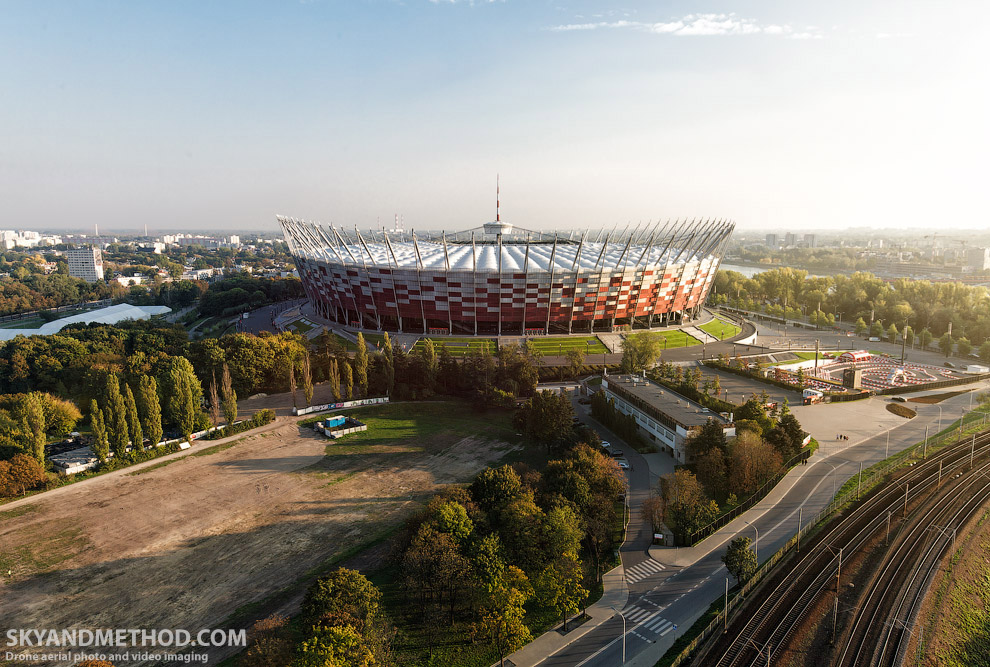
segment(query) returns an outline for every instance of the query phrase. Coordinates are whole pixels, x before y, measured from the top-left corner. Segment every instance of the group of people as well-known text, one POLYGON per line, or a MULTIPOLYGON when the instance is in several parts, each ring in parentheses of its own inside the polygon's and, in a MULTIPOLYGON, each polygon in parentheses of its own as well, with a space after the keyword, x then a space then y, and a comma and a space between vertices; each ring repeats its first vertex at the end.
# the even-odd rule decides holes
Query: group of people
POLYGON ((837 434, 836 439, 837 440, 847 440, 849 439, 848 436, 841 434, 837 434))

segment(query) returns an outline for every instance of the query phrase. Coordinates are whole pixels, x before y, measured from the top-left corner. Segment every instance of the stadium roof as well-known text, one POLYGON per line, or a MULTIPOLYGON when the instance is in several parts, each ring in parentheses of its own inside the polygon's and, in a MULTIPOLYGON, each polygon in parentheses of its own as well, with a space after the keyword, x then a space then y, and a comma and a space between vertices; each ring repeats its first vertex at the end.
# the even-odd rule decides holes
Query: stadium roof
POLYGON ((81 323, 95 323, 114 324, 121 321, 149 319, 154 315, 162 314, 170 312, 171 308, 164 306, 136 306, 128 304, 120 304, 86 312, 45 323, 41 327, 33 329, 6 329, 0 328, 0 341, 11 340, 18 335, 51 335, 72 324, 81 323))
POLYGON ((356 231, 350 234, 339 229, 280 217, 290 247, 296 255, 348 265, 417 268, 427 270, 469 270, 514 272, 555 270, 570 271, 593 271, 600 267, 629 267, 701 260, 714 254, 732 231, 734 224, 725 222, 670 223, 630 234, 616 235, 602 232, 560 236, 540 233, 537 239, 514 237, 510 240, 483 234, 468 238, 464 235, 428 234, 421 238, 402 232, 371 232, 368 238, 356 231))

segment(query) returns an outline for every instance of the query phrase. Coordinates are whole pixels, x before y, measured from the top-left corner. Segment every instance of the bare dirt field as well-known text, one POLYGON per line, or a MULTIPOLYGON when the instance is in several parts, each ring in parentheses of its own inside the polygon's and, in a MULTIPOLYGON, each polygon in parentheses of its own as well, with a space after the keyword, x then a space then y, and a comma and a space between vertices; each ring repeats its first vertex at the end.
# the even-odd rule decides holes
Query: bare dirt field
POLYGON ((465 481, 515 447, 501 438, 508 424, 462 418, 450 429, 443 420, 451 411, 471 412, 461 404, 427 403, 361 409, 395 416, 393 431, 385 419, 357 440, 333 445, 293 418, 279 417, 269 430, 232 438, 233 446, 206 451, 210 444, 201 444, 176 461, 107 474, 0 509, 0 628, 218 628, 238 607, 284 589, 317 565, 400 522, 443 484, 465 481), (431 412, 426 429, 417 420, 417 409, 431 412))

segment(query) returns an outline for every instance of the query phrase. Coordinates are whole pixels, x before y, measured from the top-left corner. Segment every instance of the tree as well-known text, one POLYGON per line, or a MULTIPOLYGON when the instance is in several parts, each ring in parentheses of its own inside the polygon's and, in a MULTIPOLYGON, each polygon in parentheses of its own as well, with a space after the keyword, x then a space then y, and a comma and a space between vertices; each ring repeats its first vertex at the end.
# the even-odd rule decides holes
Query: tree
POLYGON ((163 434, 161 411, 156 381, 152 376, 142 375, 139 381, 139 414, 141 418, 143 432, 147 437, 153 448, 161 441, 163 434))
POLYGON ((973 347, 969 339, 965 337, 960 337, 956 342, 957 355, 964 357, 967 356, 971 353, 973 347))
POLYGON ((584 363, 585 355, 585 350, 578 348, 567 350, 566 355, 568 362, 571 377, 576 377, 579 373, 584 363))
POLYGON ((8 461, 0 461, 0 496, 12 497, 22 495, 47 481, 47 476, 41 463, 34 457, 24 454, 16 454, 8 461))
POLYGON ((723 452, 727 450, 727 441, 721 423, 710 417, 698 430, 691 434, 685 443, 685 449, 689 462, 693 462, 698 457, 706 453, 712 448, 717 448, 723 452))
POLYGON ((344 361, 339 364, 339 368, 341 372, 341 382, 346 400, 351 400, 353 397, 353 386, 354 382, 352 366, 348 361, 344 361))
POLYGON ((395 381, 395 357, 389 336, 386 331, 383 336, 382 351, 384 362, 383 370, 385 391, 386 395, 391 396, 394 389, 395 381))
POLYGON ((888 328, 886 333, 888 341, 892 343, 896 341, 897 336, 899 335, 899 331, 895 323, 891 323, 890 327, 888 328))
POLYGON ((211 374, 211 381, 209 391, 209 412, 213 428, 216 429, 219 423, 221 412, 219 393, 217 385, 217 380, 215 370, 211 374))
POLYGON ((739 583, 743 583, 752 577, 758 566, 757 555, 749 548, 752 542, 749 537, 740 537, 731 541, 721 559, 727 570, 739 583))
POLYGON ((191 436, 202 399, 202 389, 190 362, 185 357, 170 357, 158 383, 162 400, 163 423, 169 427, 177 430, 188 440, 191 436))
POLYGON ((237 415, 237 394, 233 387, 230 371, 228 365, 224 362, 221 381, 221 404, 227 426, 231 426, 235 422, 237 415))
POLYGON ((372 667, 375 663, 374 655, 361 634, 352 625, 333 625, 335 626, 317 628, 309 640, 303 641, 299 648, 299 658, 291 664, 301 667, 372 667))
POLYGON ((562 554, 543 570, 534 581, 534 585, 538 598, 544 607, 557 610, 563 621, 563 630, 567 632, 567 615, 576 613, 588 595, 588 591, 582 586, 583 574, 581 562, 574 552, 569 551, 562 554))
POLYGON ((106 382, 104 390, 104 418, 110 445, 117 460, 121 460, 126 454, 126 450, 129 439, 128 425, 126 419, 126 409, 123 397, 120 391, 119 382, 116 373, 109 373, 106 378, 106 382))
POLYGON ((126 411, 126 418, 128 433, 132 445, 133 451, 139 451, 143 450, 143 432, 135 399, 133 392, 130 386, 125 383, 124 386, 125 391, 124 396, 126 411))
POLYGON ((439 533, 450 535, 458 544, 464 544, 473 531, 473 522, 469 517, 465 508, 461 503, 454 501, 445 501, 433 507, 428 524, 439 533))
POLYGON ((488 597, 481 610, 481 620, 475 627, 476 633, 488 641, 495 649, 499 656, 501 666, 504 667, 504 659, 506 655, 526 644, 531 638, 531 633, 523 621, 525 614, 524 606, 529 596, 515 587, 504 584, 496 587, 488 597))
POLYGON ((711 496, 722 499, 727 491, 728 477, 728 471, 726 463, 726 454, 722 449, 715 447, 709 449, 697 459, 695 467, 698 478, 711 496))
POLYGON ((336 402, 341 400, 341 381, 338 362, 336 359, 331 359, 329 367, 329 375, 328 379, 333 399, 336 402))
POLYGON ((32 453, 38 462, 43 465, 45 461, 45 449, 47 442, 44 411, 42 401, 38 392, 29 392, 23 400, 23 407, 27 430, 30 440, 32 453))
POLYGON ((310 586, 303 600, 301 609, 303 622, 307 626, 317 625, 325 614, 346 614, 369 625, 380 613, 381 593, 369 580, 357 571, 344 568, 339 568, 320 578, 310 586))
POLYGON ((871 337, 878 337, 883 335, 883 329, 882 324, 879 320, 873 322, 870 326, 869 332, 871 337))
POLYGON ((542 391, 535 394, 519 409, 513 419, 513 424, 522 429, 530 439, 547 447, 548 451, 552 451, 567 441, 571 428, 574 412, 570 400, 564 395, 549 391, 542 391))
POLYGON ((422 524, 403 559, 403 569, 406 575, 405 587, 417 600, 426 622, 431 614, 438 616, 445 611, 446 623, 451 624, 455 622, 455 613, 460 594, 466 588, 472 565, 460 552, 458 544, 453 535, 440 532, 429 524, 422 524))
POLYGON ((859 317, 855 323, 855 333, 858 335, 862 335, 868 328, 863 318, 859 317))
POLYGON ((954 342, 950 333, 945 333, 939 340, 939 348, 945 355, 947 357, 951 354, 954 342))
POLYGON ((297 385, 295 371, 295 361, 291 357, 287 360, 288 370, 288 380, 294 408, 297 404, 297 399, 296 395, 297 385))
POLYGON ((621 364, 622 371, 626 373, 633 373, 653 367, 660 358, 664 338, 656 332, 644 332, 636 334, 627 335, 622 341, 623 358, 621 364))
POLYGON ((926 349, 931 343, 933 339, 933 335, 928 328, 923 328, 919 335, 919 341, 923 349, 926 349))
POLYGON ((361 396, 368 396, 368 354, 367 347, 362 333, 358 331, 357 338, 357 350, 354 359, 354 371, 357 383, 361 391, 361 396))
POLYGON ((711 523, 718 515, 718 505, 706 495, 702 486, 695 475, 686 469, 679 469, 672 473, 662 475, 660 479, 660 496, 663 502, 664 512, 664 521, 672 531, 679 542, 683 545, 691 534, 711 523))
POLYGON ((303 357, 302 370, 302 384, 304 396, 307 406, 311 405, 314 390, 311 372, 310 357, 308 352, 305 352, 303 357))
POLYGON ((980 359, 986 363, 990 363, 990 338, 981 345, 979 349, 980 359))
POLYGON ((729 488, 731 492, 741 495, 752 493, 782 470, 782 457, 773 447, 753 433, 743 433, 736 437, 729 449, 729 488))
POLYGON ((274 614, 266 618, 255 621, 248 631, 249 646, 245 651, 240 661, 241 667, 274 667, 282 665, 288 665, 292 660, 294 648, 288 626, 288 617, 274 614))
POLYGON ((109 452, 109 443, 104 423, 103 414, 95 399, 92 399, 90 408, 91 428, 94 437, 94 441, 91 447, 94 453, 102 464, 108 460, 109 452))
POLYGON ((518 497, 522 490, 521 480, 516 472, 508 464, 497 468, 487 468, 476 477, 471 486, 471 496, 478 505, 489 517, 489 521, 494 527, 498 527, 497 517, 510 502, 518 497))
POLYGON ((913 329, 910 325, 906 325, 902 333, 906 345, 913 345, 915 338, 915 333, 913 329))

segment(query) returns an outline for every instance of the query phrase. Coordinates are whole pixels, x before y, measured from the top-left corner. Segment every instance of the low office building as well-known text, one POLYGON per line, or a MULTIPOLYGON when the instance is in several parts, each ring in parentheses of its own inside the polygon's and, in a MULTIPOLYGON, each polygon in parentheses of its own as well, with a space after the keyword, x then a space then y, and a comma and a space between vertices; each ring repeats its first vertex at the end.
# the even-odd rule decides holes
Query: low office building
POLYGON ((671 455, 677 463, 689 463, 684 446, 685 441, 711 419, 721 425, 727 438, 735 435, 735 428, 731 414, 714 412, 698 403, 639 376, 629 375, 609 375, 603 378, 602 387, 608 397, 613 400, 616 408, 623 413, 633 415, 642 431, 659 447, 660 451, 671 455))

